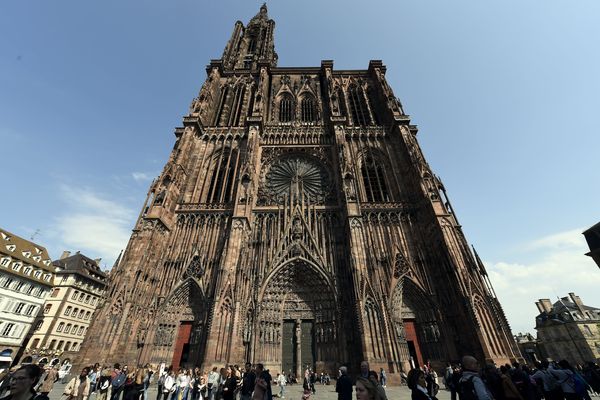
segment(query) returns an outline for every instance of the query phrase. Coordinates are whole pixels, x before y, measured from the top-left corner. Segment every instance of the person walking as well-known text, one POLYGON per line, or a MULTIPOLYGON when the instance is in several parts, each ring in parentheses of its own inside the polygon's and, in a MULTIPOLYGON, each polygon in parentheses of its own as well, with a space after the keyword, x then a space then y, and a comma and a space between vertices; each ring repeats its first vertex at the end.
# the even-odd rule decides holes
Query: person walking
POLYGON ((279 397, 281 398, 285 398, 285 387, 287 383, 287 381, 284 374, 283 373, 279 374, 278 372, 276 382, 278 385, 280 390, 279 391, 279 397))
POLYGON ((87 400, 89 396, 91 384, 89 379, 87 376, 89 371, 88 368, 83 368, 79 376, 72 378, 69 382, 65 388, 63 393, 66 397, 67 400, 87 400))
POLYGON ((216 365, 208 375, 207 385, 208 389, 208 400, 215 400, 216 394, 218 390, 220 381, 220 376, 218 372, 217 373, 217 368, 216 365))
POLYGON ((242 376, 242 383, 240 393, 240 400, 250 400, 255 387, 256 381, 256 374, 252 371, 251 367, 251 363, 247 362, 245 365, 245 370, 242 376))
POLYGON ((227 369, 226 376, 225 380, 223 384, 223 400, 234 400, 235 391, 237 387, 237 377, 233 366, 229 365, 227 369))
POLYGON ((476 358, 469 356, 464 356, 462 360, 463 370, 463 374, 460 380, 459 386, 460 388, 459 395, 461 400, 493 400, 492 397, 485 384, 479 375, 479 364, 476 358))
POLYGON ((387 378, 387 376, 385 370, 382 368, 380 368, 379 379, 380 383, 383 388, 386 388, 387 378))
POLYGON ((41 394, 48 396, 52 390, 55 382, 58 381, 58 371, 56 367, 47 367, 47 373, 45 378, 41 384, 39 390, 41 394))
POLYGON ((263 376, 264 370, 264 365, 260 363, 256 365, 256 376, 257 376, 255 384, 253 393, 251 399, 254 400, 264 400, 265 396, 267 393, 267 383, 263 376))
POLYGON ((336 383, 336 388, 335 390, 338 394, 338 400, 352 400, 352 396, 353 388, 352 381, 348 375, 346 366, 341 366, 339 369, 339 376, 336 383))

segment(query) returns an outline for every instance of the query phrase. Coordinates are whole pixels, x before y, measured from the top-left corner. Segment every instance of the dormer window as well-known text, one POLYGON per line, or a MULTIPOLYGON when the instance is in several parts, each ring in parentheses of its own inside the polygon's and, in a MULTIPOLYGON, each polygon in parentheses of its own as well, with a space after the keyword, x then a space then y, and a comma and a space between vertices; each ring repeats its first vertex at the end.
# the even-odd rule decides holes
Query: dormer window
POLYGON ((6 246, 7 250, 12 252, 16 249, 16 245, 10 244, 12 245, 8 245, 6 246))

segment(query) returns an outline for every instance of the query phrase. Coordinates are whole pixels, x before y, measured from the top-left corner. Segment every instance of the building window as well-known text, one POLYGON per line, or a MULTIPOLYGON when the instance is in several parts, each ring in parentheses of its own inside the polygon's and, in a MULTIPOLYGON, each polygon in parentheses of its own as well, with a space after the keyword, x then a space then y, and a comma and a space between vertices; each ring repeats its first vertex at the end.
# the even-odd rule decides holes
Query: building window
POLYGON ((351 113, 354 125, 363 125, 361 126, 369 125, 370 120, 367 106, 362 88, 352 85, 349 89, 349 101, 351 113))
POLYGON ((8 266, 10 262, 10 258, 4 258, 0 261, 0 265, 4 267, 8 266))
POLYGON ((56 340, 52 340, 49 346, 50 351, 51 350, 54 350, 56 346, 56 340))
POLYGON ((56 331, 57 332, 62 332, 64 328, 65 324, 66 323, 62 322, 57 326, 56 331))
POLYGON ((69 306, 65 309, 64 314, 65 316, 69 316, 71 312, 72 308, 73 307, 69 306))
POLYGON ((77 318, 77 315, 79 311, 78 307, 77 309, 76 307, 73 311, 72 316, 73 318, 77 318))
POLYGON ((32 268, 28 266, 24 268, 23 273, 26 275, 30 275, 30 274, 32 270, 32 268))
POLYGON ((34 287, 34 286, 30 284, 26 290, 27 291, 25 291, 27 295, 31 295, 33 291, 34 287))
POLYGON ((584 332, 585 336, 593 336, 593 334, 589 326, 588 325, 584 325, 584 332))
POLYGON ((312 96, 305 96, 301 101, 301 118, 302 122, 314 122, 316 119, 316 112, 315 103, 312 96))
POLYGON ((82 326, 81 326, 78 331, 78 335, 82 335, 83 331, 84 331, 84 327, 82 326))
POLYGON ((12 278, 6 278, 2 285, 3 288, 10 288, 10 287, 14 281, 12 278))
POLYGON ((19 271, 20 268, 22 264, 18 262, 15 262, 12 267, 13 270, 18 271, 19 271))
POLYGON ((79 294, 78 290, 77 292, 76 290, 72 295, 72 300, 77 300, 77 298, 79 294))
POLYGON ((57 297, 60 291, 60 289, 58 288, 54 288, 56 289, 53 289, 51 296, 52 297, 57 297))
POLYGON ((71 334, 72 333, 73 335, 77 334, 77 331, 79 327, 78 325, 74 325, 72 328, 71 334))
POLYGON ((85 294, 83 293, 81 293, 78 300, 81 302, 85 298, 85 294))
POLYGON ((25 306, 25 303, 19 302, 15 308, 14 313, 17 314, 21 314, 22 311, 25 306))
POLYGON ((74 342, 71 348, 71 351, 77 351, 78 343, 76 342, 74 342))
POLYGON ((94 296, 91 300, 91 303, 89 304, 94 305, 96 304, 96 299, 94 296))
POLYGON ((286 94, 281 99, 279 103, 279 122, 289 122, 293 121, 294 111, 293 100, 290 95, 286 94))
POLYGON ((40 278, 42 274, 42 272, 38 270, 34 272, 34 278, 39 279, 40 279, 40 278))
POLYGON ((16 284, 16 285, 14 289, 15 291, 20 292, 24 285, 24 282, 20 281, 16 284))
POLYGON ((3 336, 8 337, 12 335, 15 327, 15 324, 13 323, 7 323, 2 327, 1 336, 3 336))
POLYGON ((85 304, 89 304, 91 296, 89 295, 87 295, 85 299, 85 304))
POLYGON ((62 340, 58 342, 57 350, 62 350, 64 343, 64 341, 62 340))
POLYGON ((26 310, 25 315, 28 316, 32 316, 36 308, 37 307, 33 305, 29 305, 26 310))
POLYGON ((71 342, 69 341, 67 342, 66 342, 64 350, 66 352, 71 350, 71 342))
POLYGON ((238 160, 237 151, 233 151, 228 148, 224 148, 223 150, 215 155, 214 160, 212 175, 209 186, 206 201, 210 203, 229 203, 232 199, 235 172, 238 160))
POLYGON ((31 347, 32 349, 36 349, 38 347, 40 340, 41 339, 37 338, 33 340, 31 347))
POLYGON ((50 311, 52 307, 52 304, 47 304, 44 309, 44 314, 48 314, 50 311))
POLYGON ((91 312, 87 311, 89 312, 86 312, 84 319, 86 320, 90 320, 89 319, 91 315, 91 312))
POLYGON ((37 321, 35 326, 34 331, 36 331, 40 330, 43 324, 43 320, 38 320, 40 321, 37 321))
POLYGON ((65 334, 68 334, 71 330, 72 325, 71 324, 67 324, 64 331, 65 334))
POLYGON ((85 311, 82 309, 79 313, 78 317, 79 319, 83 319, 84 315, 85 315, 85 311))
POLYGON ((372 202, 376 202, 389 201, 389 196, 385 179, 383 167, 380 163, 375 160, 372 156, 368 155, 363 160, 361 167, 362 178, 367 201, 372 202))
POLYGON ((61 280, 61 284, 67 282, 68 278, 68 275, 63 275, 61 280))

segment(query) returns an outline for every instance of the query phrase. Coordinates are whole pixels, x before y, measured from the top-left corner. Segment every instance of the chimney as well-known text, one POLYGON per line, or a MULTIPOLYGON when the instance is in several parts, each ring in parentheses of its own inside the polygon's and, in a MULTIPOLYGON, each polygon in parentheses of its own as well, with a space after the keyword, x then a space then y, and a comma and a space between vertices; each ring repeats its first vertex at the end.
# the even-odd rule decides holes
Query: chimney
POLYGON ((551 299, 539 299, 539 302, 540 306, 538 306, 538 308, 541 306, 541 312, 551 313, 553 306, 551 301, 549 300, 551 299))
POLYGON ((99 267, 100 265, 100 261, 101 263, 102 258, 98 258, 94 259, 95 264, 99 267))
POLYGON ((570 296, 571 300, 576 306, 582 315, 583 317, 587 317, 586 313, 585 312, 584 303, 583 305, 582 301, 579 296, 577 296, 573 293, 569 293, 569 298, 570 296))
POLYGON ((60 256, 60 260, 64 259, 70 256, 71 252, 69 251, 63 251, 62 255, 60 256))

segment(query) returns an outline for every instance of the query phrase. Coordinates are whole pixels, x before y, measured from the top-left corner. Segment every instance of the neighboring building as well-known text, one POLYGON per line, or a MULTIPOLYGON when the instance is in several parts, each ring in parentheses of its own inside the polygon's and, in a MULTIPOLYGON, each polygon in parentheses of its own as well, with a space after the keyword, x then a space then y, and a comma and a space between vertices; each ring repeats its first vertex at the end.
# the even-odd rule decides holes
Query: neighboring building
POLYGON ((25 362, 48 363, 53 364, 71 361, 80 349, 82 342, 86 336, 95 311, 102 304, 107 283, 107 274, 101 271, 98 260, 93 260, 78 252, 70 257, 70 252, 64 252, 60 259, 53 262, 57 270, 51 294, 46 300, 44 307, 47 311, 36 323, 36 328, 28 342, 26 350, 21 361, 25 362))
MULTIPOLYGON (((15 235, 0 228, 0 368, 14 362, 36 317, 42 310, 46 296, 50 293, 55 271, 47 251, 44 247, 15 235)), ((51 309, 43 309, 44 313, 51 309)))
POLYGON ((514 336, 521 354, 526 362, 532 365, 537 361, 540 361, 537 345, 537 340, 529 333, 520 333, 514 336))
POLYGON ((81 363, 110 362, 197 365, 205 369, 226 363, 261 362, 273 371, 300 371, 307 365, 334 375, 341 362, 357 367, 363 359, 370 361, 372 369, 385 368, 396 379, 413 364, 423 365, 427 360, 440 367, 467 354, 503 364, 521 358, 504 314, 481 262, 469 247, 439 178, 434 175, 417 144, 416 131, 385 79, 386 68, 381 61, 371 61, 366 70, 335 70, 332 61, 323 61, 320 67, 278 67, 274 44, 274 25, 264 5, 246 27, 238 21, 221 59, 210 61, 207 80, 176 133, 175 145, 161 175, 152 185, 119 266, 113 270, 106 306, 100 310, 82 350, 81 363))
POLYGON ((536 326, 539 350, 543 358, 555 360, 567 359, 572 365, 581 364, 590 361, 600 361, 600 309, 584 305, 581 299, 573 293, 569 293, 569 297, 564 297, 553 304, 549 299, 540 299, 536 304, 540 312, 536 319, 536 326))
POLYGON ((586 253, 586 255, 591 257, 600 268, 600 223, 598 223, 582 233, 585 236, 590 252, 586 253))

